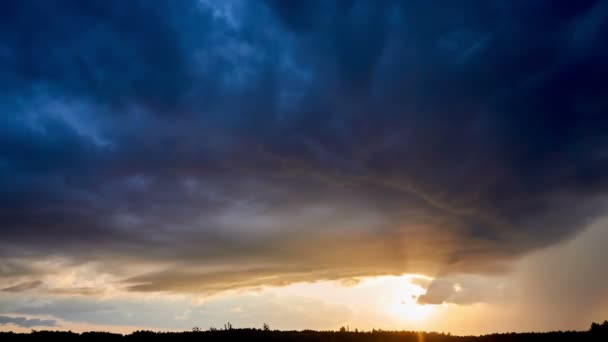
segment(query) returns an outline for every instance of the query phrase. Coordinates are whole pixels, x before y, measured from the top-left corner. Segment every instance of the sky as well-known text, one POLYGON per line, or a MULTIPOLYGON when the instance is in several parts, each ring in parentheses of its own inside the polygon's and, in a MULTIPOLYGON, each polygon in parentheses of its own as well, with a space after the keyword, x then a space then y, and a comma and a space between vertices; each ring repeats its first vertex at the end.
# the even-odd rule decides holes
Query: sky
POLYGON ((188 330, 194 327, 261 327, 264 322, 277 329, 383 329, 430 330, 466 334, 514 331, 581 330, 608 318, 608 214, 608 44, 608 1, 468 1, 422 1, 140 0, 122 1, 8 1, 0 3, 0 330, 24 331, 50 329, 81 331, 188 330))

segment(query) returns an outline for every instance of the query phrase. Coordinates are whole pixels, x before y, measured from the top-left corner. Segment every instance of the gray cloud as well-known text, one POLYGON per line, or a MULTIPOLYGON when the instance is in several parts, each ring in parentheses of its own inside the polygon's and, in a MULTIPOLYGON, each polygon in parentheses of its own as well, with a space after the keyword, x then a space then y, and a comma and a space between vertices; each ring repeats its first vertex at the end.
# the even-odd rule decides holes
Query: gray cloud
POLYGON ((56 327, 57 325, 56 320, 44 320, 32 318, 32 319, 24 317, 20 317, 0 316, 0 325, 9 324, 13 324, 18 326, 28 328, 41 326, 39 327, 56 327))
POLYGON ((426 288, 426 293, 417 298, 418 304, 426 304, 437 305, 445 303, 450 303, 462 305, 467 305, 486 302, 495 302, 505 296, 504 289, 504 281, 503 277, 481 276, 470 275, 454 275, 446 277, 434 279, 429 283, 420 285, 426 288))

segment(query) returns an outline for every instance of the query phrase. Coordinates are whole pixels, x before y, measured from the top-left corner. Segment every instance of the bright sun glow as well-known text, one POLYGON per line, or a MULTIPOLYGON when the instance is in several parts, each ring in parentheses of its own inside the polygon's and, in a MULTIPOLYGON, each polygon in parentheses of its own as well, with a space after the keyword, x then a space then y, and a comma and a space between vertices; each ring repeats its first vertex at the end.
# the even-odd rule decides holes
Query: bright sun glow
POLYGON ((426 292, 425 286, 433 279, 422 275, 407 274, 399 276, 386 276, 359 278, 354 280, 345 286, 345 282, 329 281, 321 281, 313 283, 298 283, 283 287, 266 289, 280 298, 308 298, 316 306, 324 306, 328 308, 343 308, 345 319, 336 317, 334 325, 318 327, 322 329, 336 329, 342 326, 363 329, 381 328, 386 329, 424 329, 441 315, 442 307, 435 305, 421 305, 417 303, 417 298, 426 292))
POLYGON ((406 323, 414 324, 424 322, 428 320, 435 310, 435 306, 431 305, 422 305, 417 303, 417 297, 425 293, 425 289, 418 285, 414 284, 408 279, 403 279, 401 282, 391 284, 389 291, 388 302, 386 308, 388 314, 406 323))
POLYGON ((426 321, 430 317, 433 312, 434 308, 432 305, 421 305, 416 303, 415 299, 405 299, 401 301, 394 303, 387 308, 390 314, 395 315, 397 318, 409 323, 420 323, 426 321))

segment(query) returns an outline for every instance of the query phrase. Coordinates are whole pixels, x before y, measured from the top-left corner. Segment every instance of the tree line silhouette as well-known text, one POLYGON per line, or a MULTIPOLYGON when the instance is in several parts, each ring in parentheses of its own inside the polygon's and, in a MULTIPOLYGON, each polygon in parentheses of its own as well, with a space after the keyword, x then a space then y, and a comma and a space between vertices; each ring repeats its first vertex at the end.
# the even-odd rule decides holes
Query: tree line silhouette
POLYGON ((608 341, 608 320, 601 323, 593 323, 588 331, 559 331, 539 333, 512 333, 492 334, 477 336, 457 336, 445 333, 429 332, 373 330, 369 331, 350 331, 344 327, 337 331, 316 331, 312 330, 290 331, 271 330, 269 325, 265 323, 262 329, 247 328, 243 329, 234 329, 230 323, 226 324, 223 330, 212 327, 205 331, 195 326, 192 331, 182 332, 168 332, 136 331, 127 335, 105 332, 89 332, 79 333, 56 331, 33 331, 28 333, 0 332, 0 341, 156 341, 253 341, 330 342, 501 342, 528 341, 532 342, 545 341, 608 341))

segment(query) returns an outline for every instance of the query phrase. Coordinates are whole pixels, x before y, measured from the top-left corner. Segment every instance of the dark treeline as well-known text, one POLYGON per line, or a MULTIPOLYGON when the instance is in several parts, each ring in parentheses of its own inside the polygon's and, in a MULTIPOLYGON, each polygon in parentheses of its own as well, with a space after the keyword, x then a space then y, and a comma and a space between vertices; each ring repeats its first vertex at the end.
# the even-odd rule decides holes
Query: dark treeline
POLYGON ((608 341, 608 320, 601 324, 593 323, 589 331, 563 331, 539 333, 515 333, 493 334, 478 336, 457 336, 443 333, 404 331, 390 331, 374 330, 370 332, 334 331, 314 331, 310 330, 298 331, 283 331, 263 329, 234 329, 201 331, 197 330, 186 332, 165 332, 137 331, 129 335, 125 335, 103 332, 87 332, 79 334, 71 332, 49 331, 33 331, 29 333, 16 333, 8 332, 0 333, 0 341, 282 341, 305 342, 323 341, 338 342, 432 342, 499 342, 522 341, 608 341))

